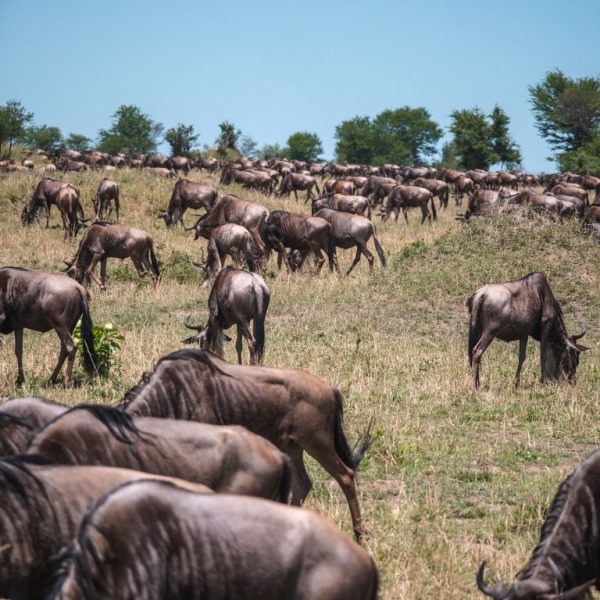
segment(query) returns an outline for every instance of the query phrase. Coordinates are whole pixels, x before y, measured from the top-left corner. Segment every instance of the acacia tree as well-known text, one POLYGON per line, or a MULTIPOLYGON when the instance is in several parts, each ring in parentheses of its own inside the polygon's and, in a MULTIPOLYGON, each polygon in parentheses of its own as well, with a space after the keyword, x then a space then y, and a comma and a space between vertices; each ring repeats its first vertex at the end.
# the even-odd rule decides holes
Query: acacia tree
POLYGON ((176 127, 168 129, 165 134, 165 140, 170 145, 172 156, 185 156, 189 157, 190 153, 197 142, 199 138, 199 134, 195 134, 193 125, 186 126, 186 125, 179 123, 176 127))
POLYGON ((147 153, 156 151, 158 140, 163 130, 163 125, 154 121, 148 116, 142 112, 140 108, 134 105, 121 105, 112 117, 112 125, 108 130, 100 129, 98 149, 111 154, 123 153, 147 153))
POLYGON ((336 156, 338 161, 342 162, 364 164, 372 164, 374 156, 373 126, 369 117, 356 116, 352 119, 343 122, 336 126, 335 132, 336 148, 336 156))
POLYGON ((223 159, 231 152, 238 152, 237 145, 238 141, 241 135, 241 131, 228 121, 225 121, 219 124, 220 132, 215 142, 217 146, 217 156, 223 159))
POLYGON ((65 145, 67 148, 81 152, 84 152, 90 150, 92 142, 90 138, 82 134, 70 133, 68 137, 65 140, 65 145))
POLYGON ((0 106, 0 157, 2 154, 2 145, 8 142, 8 158, 11 158, 12 149, 15 142, 24 136, 26 125, 33 120, 33 113, 27 112, 21 102, 13 99, 8 101, 4 105, 0 106))
POLYGON ((295 132, 288 137, 287 144, 287 154, 289 159, 307 162, 316 162, 323 151, 322 143, 317 134, 309 132, 295 132))
POLYGON ((24 141, 32 148, 38 148, 51 155, 57 153, 64 144, 63 136, 59 128, 45 125, 39 126, 32 126, 28 128, 23 136, 24 141))

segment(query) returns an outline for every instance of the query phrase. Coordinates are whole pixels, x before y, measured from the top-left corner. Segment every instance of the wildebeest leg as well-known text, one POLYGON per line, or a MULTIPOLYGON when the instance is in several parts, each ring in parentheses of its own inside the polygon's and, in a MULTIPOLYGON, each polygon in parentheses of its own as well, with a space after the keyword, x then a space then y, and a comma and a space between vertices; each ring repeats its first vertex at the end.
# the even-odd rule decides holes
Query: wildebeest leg
POLYGON ((236 345, 235 345, 238 358, 238 364, 242 364, 242 358, 243 344, 241 327, 238 324, 237 328, 237 332, 236 345))
POLYGON ((431 221, 431 217, 427 208, 427 207, 422 205, 421 207, 422 213, 422 218, 421 225, 423 224, 427 217, 429 217, 430 222, 431 221))
POLYGON ((480 361, 483 354, 489 346, 493 340, 495 336, 489 334, 486 336, 482 336, 475 346, 473 351, 472 370, 472 384, 474 388, 478 388, 479 384, 479 373, 480 361))
POLYGON ((105 257, 101 260, 100 275, 100 279, 103 287, 105 287, 106 281, 107 261, 107 257, 105 257))
MULTIPOLYGON (((241 342, 240 334, 246 338, 248 344, 250 357, 250 365, 254 365, 257 364, 256 355, 256 344, 254 336, 249 328, 248 323, 241 323, 237 325, 238 333, 238 339, 241 342)), ((239 364, 242 364, 242 359, 241 344, 240 342, 240 348, 238 351, 238 360, 239 364)))
POLYGON ((528 335, 519 340, 519 350, 518 365, 514 383, 516 388, 520 382, 520 377, 522 366, 526 357, 526 352, 528 339, 528 335))
MULTIPOLYGON (((139 277, 142 278, 146 276, 147 274, 142 263, 139 258, 140 257, 134 256, 132 254, 131 259, 132 261, 136 270, 137 270, 139 277)), ((151 272, 150 268, 147 272, 151 272)))
POLYGON ((310 246, 314 256, 314 261, 316 269, 317 274, 319 274, 325 262, 325 259, 322 254, 320 244, 316 243, 311 243, 310 246))
POLYGON ((50 205, 47 203, 45 203, 46 221, 46 229, 49 228, 50 209, 50 205))
MULTIPOLYGON (((405 219, 406 224, 408 225, 408 217, 407 219, 408 209, 405 207, 402 208, 403 215, 405 219)), ((397 211, 396 214, 396 222, 398 219, 399 214, 397 211)))
POLYGON ((285 451, 291 462, 292 472, 292 491, 291 504, 295 506, 301 506, 312 487, 312 482, 306 471, 303 459, 303 449, 293 442, 285 451))
POLYGON ((107 260, 102 258, 102 255, 98 254, 93 254, 92 259, 89 265, 86 270, 86 272, 99 286, 103 290, 105 290, 104 277, 101 279, 98 278, 94 271, 98 263, 102 260, 107 260))
POLYGON ((17 360, 18 368, 18 374, 16 382, 17 386, 21 387, 25 381, 22 356, 23 354, 23 329, 17 329, 14 331, 15 339, 15 352, 17 360))
POLYGON ((295 196, 296 202, 298 202, 298 198, 297 191, 294 187, 293 190, 295 196))
MULTIPOLYGON (((71 363, 71 371, 74 360, 76 351, 76 347, 70 333, 66 327, 57 327, 55 329, 61 341, 61 348, 57 364, 48 382, 49 386, 55 384, 59 373, 64 363, 65 359, 69 356, 69 363, 71 363)), ((67 370, 64 379, 64 386, 67 387, 71 384, 71 373, 67 370)))

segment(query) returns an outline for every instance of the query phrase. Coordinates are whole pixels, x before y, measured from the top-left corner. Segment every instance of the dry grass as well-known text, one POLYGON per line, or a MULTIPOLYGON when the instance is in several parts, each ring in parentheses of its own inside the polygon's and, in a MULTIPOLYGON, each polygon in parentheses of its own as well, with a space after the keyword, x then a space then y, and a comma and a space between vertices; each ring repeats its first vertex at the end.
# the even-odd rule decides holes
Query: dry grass
MULTIPOLYGON (((384 272, 377 263, 373 276, 362 262, 349 278, 323 274, 277 274, 273 262, 265 278, 273 294, 267 322, 267 365, 306 368, 341 389, 346 399, 345 426, 351 440, 355 440, 373 414, 377 421, 375 441, 361 468, 359 486, 366 523, 370 532, 369 548, 375 557, 382 575, 382 598, 478 597, 473 576, 481 560, 489 560, 492 575, 510 581, 534 547, 543 515, 561 478, 584 456, 598 445, 597 409, 599 376, 600 248, 581 235, 577 223, 556 224, 541 218, 510 215, 462 226, 454 221, 455 207, 448 208, 433 225, 420 226, 418 210, 410 212, 410 224, 375 222, 382 243, 389 256, 389 268, 384 272), (595 349, 583 356, 575 386, 539 386, 539 350, 531 344, 520 390, 511 387, 518 354, 516 345, 493 344, 483 359, 481 392, 474 394, 469 388, 464 299, 483 283, 517 278, 532 270, 546 270, 572 330, 581 322, 589 328, 586 343, 595 349)), ((199 257, 202 242, 192 242, 191 233, 169 230, 153 218, 157 208, 166 206, 173 183, 132 171, 113 174, 122 189, 123 221, 147 230, 154 238, 165 276, 156 292, 147 280, 139 282, 131 266, 109 262, 108 292, 92 288, 92 314, 96 323, 113 322, 124 335, 120 366, 111 379, 90 385, 82 375, 83 386, 70 390, 41 388, 58 355, 58 339, 52 334, 25 333, 26 389, 14 389, 16 370, 11 337, 0 351, 0 389, 2 396, 41 394, 72 405, 84 401, 115 403, 161 355, 177 349, 186 332, 179 322, 190 312, 198 320, 205 319, 208 290, 200 288, 189 257, 199 257)), ((57 271, 77 246, 63 243, 55 211, 51 230, 20 228, 19 213, 39 175, 18 174, 0 180, 0 263, 57 271)), ((349 532, 349 512, 340 490, 315 463, 310 464, 315 486, 306 506, 324 513, 349 532)), ((64 177, 80 186, 87 211, 102 172, 64 177)), ((243 196, 274 208, 308 212, 304 204, 240 191, 243 196)), ((340 252, 341 267, 349 266, 354 252, 340 252)), ((212 184, 212 178, 194 171, 190 178, 212 184)), ((234 361, 235 351, 230 344, 226 356, 234 361)))

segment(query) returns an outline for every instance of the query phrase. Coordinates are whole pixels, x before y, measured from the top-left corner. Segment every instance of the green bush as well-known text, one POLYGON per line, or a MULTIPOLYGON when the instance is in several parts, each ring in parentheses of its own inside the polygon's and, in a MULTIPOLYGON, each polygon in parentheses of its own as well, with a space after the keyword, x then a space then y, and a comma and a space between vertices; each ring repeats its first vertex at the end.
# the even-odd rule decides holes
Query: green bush
POLYGON ((171 252, 171 254, 165 264, 164 269, 168 277, 173 279, 180 283, 194 282, 199 280, 199 273, 192 263, 192 258, 186 253, 178 251, 171 252))
MULTIPOLYGON (((108 376, 110 369, 118 365, 119 361, 116 356, 117 351, 121 349, 119 341, 125 339, 123 335, 114 327, 112 323, 108 323, 103 326, 97 325, 93 327, 94 343, 94 347, 97 359, 96 365, 98 372, 101 376, 108 376)), ((81 333, 81 321, 79 321, 74 330, 73 337, 81 358, 83 355, 83 341, 81 333)))

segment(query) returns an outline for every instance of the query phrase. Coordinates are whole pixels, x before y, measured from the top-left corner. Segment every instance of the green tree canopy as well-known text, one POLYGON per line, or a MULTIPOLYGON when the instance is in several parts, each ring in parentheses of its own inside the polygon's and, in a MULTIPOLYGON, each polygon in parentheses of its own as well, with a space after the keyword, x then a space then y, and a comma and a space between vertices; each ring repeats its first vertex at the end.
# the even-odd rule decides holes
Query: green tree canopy
POLYGON ((7 156, 10 158, 14 142, 24 137, 26 125, 32 121, 33 117, 33 113, 27 112, 21 102, 13 99, 8 101, 4 105, 0 106, 0 157, 2 154, 2 145, 8 142, 8 151, 7 156))
POLYGON ((257 142, 249 136, 245 135, 241 137, 239 144, 239 150, 243 156, 248 157, 252 159, 256 159, 259 155, 258 146, 257 142))
POLYGON ((272 159, 282 159, 287 157, 287 148, 276 143, 274 144, 267 144, 263 146, 259 152, 259 158, 267 160, 272 159))
POLYGON ((369 117, 356 116, 352 119, 343 122, 337 126, 335 130, 336 150, 336 156, 338 161, 342 162, 364 164, 372 164, 375 150, 373 136, 373 126, 369 117))
POLYGON ((82 152, 90 150, 92 145, 92 140, 85 135, 81 134, 70 133, 68 137, 65 140, 65 146, 70 149, 82 152))
POLYGON ((543 81, 529 88, 534 117, 538 130, 542 136, 556 152, 577 150, 600 134, 600 78, 585 77, 577 79, 570 78, 558 69, 546 74, 543 81))
POLYGON ((497 158, 497 162, 500 162, 506 168, 514 168, 521 164, 522 160, 520 149, 510 136, 509 131, 510 118, 500 107, 496 105, 489 116, 491 129, 491 143, 492 149, 497 158))
POLYGON ((320 139, 315 133, 307 132, 295 132, 288 137, 287 144, 287 154, 289 159, 298 160, 308 162, 315 162, 323 152, 322 143, 320 139))
POLYGON ((193 125, 186 126, 186 125, 179 123, 176 127, 168 129, 165 134, 165 139, 170 146, 172 156, 185 156, 189 157, 190 153, 196 144, 199 138, 199 134, 195 134, 193 125))
POLYGON ((146 153, 156 151, 158 140, 163 130, 163 125, 154 121, 142 112, 140 108, 134 105, 121 105, 112 117, 112 125, 108 130, 100 129, 98 150, 112 154, 121 152, 128 153, 146 153))
POLYGON ((29 147, 41 149, 48 154, 55 154, 64 144, 63 136, 59 128, 45 125, 39 126, 32 126, 27 129, 23 137, 24 140, 29 147))
POLYGON ((237 144, 242 132, 235 127, 236 126, 228 121, 225 121, 219 124, 220 132, 215 142, 217 146, 217 156, 224 158, 233 152, 237 153, 238 151, 237 144))

